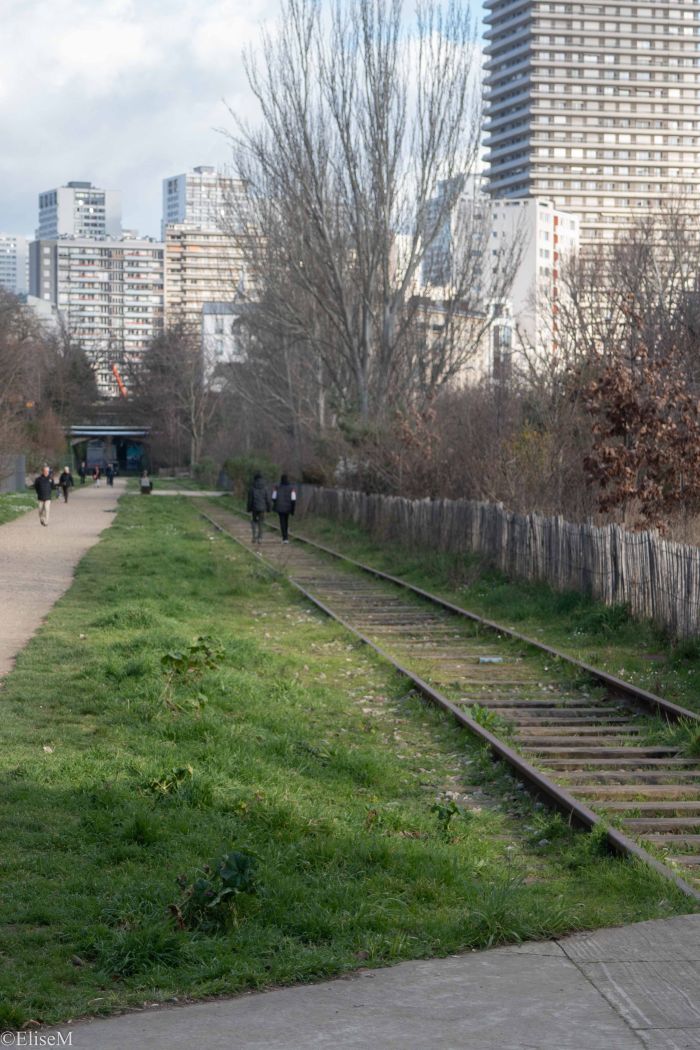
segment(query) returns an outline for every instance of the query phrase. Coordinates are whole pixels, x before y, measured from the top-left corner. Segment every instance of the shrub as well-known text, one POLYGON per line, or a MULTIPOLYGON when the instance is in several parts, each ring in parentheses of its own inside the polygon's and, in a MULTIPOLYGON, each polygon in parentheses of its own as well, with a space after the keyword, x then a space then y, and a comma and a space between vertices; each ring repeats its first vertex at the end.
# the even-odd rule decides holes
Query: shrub
POLYGON ((183 892, 181 900, 169 907, 180 928, 211 930, 225 928, 233 917, 237 897, 244 894, 251 895, 257 892, 257 859, 253 854, 243 851, 231 851, 210 865, 205 865, 200 875, 190 883, 184 874, 177 880, 183 892))
POLYGON ((232 481, 234 495, 244 496, 254 474, 258 471, 270 482, 277 477, 278 471, 276 465, 264 455, 247 455, 227 459, 223 465, 223 469, 232 481))

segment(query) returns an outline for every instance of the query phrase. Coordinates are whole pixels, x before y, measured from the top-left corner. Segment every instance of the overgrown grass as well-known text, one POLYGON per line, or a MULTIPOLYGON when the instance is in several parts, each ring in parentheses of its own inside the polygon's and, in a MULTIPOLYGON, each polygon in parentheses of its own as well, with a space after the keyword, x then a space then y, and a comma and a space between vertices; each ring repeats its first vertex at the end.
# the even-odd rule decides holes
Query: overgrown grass
POLYGON ((693 905, 670 885, 638 865, 601 854, 600 842, 550 817, 486 759, 478 745, 415 698, 391 671, 307 606, 270 571, 202 524, 188 500, 124 499, 114 525, 80 565, 74 585, 21 656, 2 689, 3 725, 0 807, 3 843, 0 906, 0 1022, 8 1027, 111 1011, 126 1004, 223 994, 333 975, 358 967, 558 934, 569 930, 685 912, 693 905), (217 863, 234 852, 254 859, 255 875, 208 922, 206 882, 220 890, 217 863))
POLYGON ((635 621, 624 606, 607 606, 578 592, 558 592, 544 583, 510 580, 489 568, 476 556, 447 554, 443 552, 412 550, 394 541, 383 543, 374 540, 357 526, 313 516, 294 520, 296 530, 350 555, 450 599, 468 609, 632 682, 700 713, 700 640, 674 640, 651 623, 635 621))
POLYGON ((4 494, 0 495, 0 525, 16 519, 20 515, 36 507, 37 503, 34 493, 27 492, 4 494))

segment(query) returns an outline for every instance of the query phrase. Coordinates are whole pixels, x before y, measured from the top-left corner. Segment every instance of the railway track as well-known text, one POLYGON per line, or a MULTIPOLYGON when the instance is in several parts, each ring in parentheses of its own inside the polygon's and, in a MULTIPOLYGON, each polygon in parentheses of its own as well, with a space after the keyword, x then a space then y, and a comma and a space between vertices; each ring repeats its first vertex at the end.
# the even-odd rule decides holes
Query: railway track
MULTIPOLYGON (((677 747, 657 744, 651 739, 661 720, 700 720, 698 715, 514 632, 302 537, 284 546, 272 535, 263 545, 260 555, 318 607, 349 629, 411 680, 416 689, 481 738, 529 787, 587 829, 604 821, 609 842, 617 852, 637 857, 676 883, 688 895, 700 901, 700 761, 684 756, 677 747)), ((214 526, 253 553, 247 519, 217 507, 202 514, 214 526)))

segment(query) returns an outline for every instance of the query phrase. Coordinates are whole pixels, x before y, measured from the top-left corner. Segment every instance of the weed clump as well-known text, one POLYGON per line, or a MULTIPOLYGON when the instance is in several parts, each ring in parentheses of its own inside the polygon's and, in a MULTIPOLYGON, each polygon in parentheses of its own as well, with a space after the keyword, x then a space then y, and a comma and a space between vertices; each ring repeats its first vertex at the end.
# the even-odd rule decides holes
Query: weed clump
POLYGON ((204 866, 199 876, 189 883, 187 875, 180 875, 177 881, 183 893, 180 901, 170 906, 170 910, 176 921, 178 928, 211 932, 227 928, 233 920, 238 899, 242 895, 253 895, 258 891, 257 872, 257 859, 251 852, 234 850, 224 855, 217 861, 204 866))
POLYGON ((453 841, 451 834, 451 825, 453 818, 460 816, 464 821, 469 821, 471 817, 470 813, 462 808, 452 799, 446 799, 435 803, 430 808, 431 813, 435 814, 441 836, 448 842, 453 841))

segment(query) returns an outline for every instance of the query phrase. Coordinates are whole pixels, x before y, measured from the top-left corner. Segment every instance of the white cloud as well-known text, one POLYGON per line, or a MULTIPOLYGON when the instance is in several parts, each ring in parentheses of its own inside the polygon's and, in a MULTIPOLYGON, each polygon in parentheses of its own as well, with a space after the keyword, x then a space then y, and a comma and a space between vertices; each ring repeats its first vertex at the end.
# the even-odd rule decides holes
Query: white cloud
POLYGON ((240 109, 252 105, 242 69, 241 50, 258 37, 261 23, 277 15, 277 0, 192 0, 24 0, 20 3, 5 0, 0 38, 0 142, 0 231, 30 232, 36 224, 36 197, 40 191, 78 177, 122 192, 125 223, 155 235, 159 229, 161 179, 200 163, 224 163, 229 153, 225 140, 214 129, 231 123, 222 98, 240 109))

